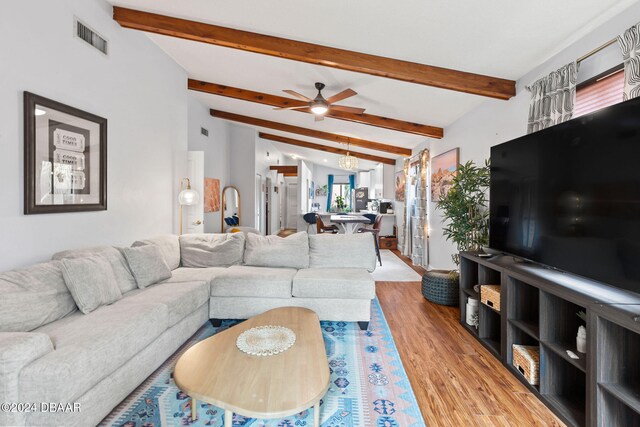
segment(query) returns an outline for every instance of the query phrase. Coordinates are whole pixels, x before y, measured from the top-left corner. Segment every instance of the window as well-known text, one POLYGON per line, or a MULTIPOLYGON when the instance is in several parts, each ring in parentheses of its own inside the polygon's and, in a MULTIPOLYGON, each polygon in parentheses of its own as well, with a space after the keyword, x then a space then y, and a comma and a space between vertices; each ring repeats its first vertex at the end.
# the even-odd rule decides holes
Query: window
POLYGON ((623 101, 624 80, 624 72, 621 65, 597 76, 577 86, 574 114, 573 118, 579 117, 623 101))
POLYGON ((349 189, 349 183, 334 183, 332 187, 332 196, 331 205, 332 207, 336 205, 336 197, 341 196, 344 200, 347 208, 351 208, 351 199, 349 189))

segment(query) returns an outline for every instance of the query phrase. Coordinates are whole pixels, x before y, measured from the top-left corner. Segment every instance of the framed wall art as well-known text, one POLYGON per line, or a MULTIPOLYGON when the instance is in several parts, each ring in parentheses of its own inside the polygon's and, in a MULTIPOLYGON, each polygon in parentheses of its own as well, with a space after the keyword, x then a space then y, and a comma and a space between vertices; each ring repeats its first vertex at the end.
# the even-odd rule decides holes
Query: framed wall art
POLYGON ((220 200, 221 196, 220 189, 220 180, 212 178, 204 178, 204 213, 216 212, 220 211, 220 200))
POLYGON ((405 188, 406 178, 404 170, 402 170, 395 173, 395 200, 401 202, 405 202, 405 188))
POLYGON ((98 116, 28 92, 24 92, 24 214, 33 214, 107 210, 107 120, 98 116))
POLYGON ((453 184, 453 178, 455 177, 457 169, 459 165, 459 148, 455 148, 431 158, 431 202, 438 202, 440 198, 448 193, 453 184))

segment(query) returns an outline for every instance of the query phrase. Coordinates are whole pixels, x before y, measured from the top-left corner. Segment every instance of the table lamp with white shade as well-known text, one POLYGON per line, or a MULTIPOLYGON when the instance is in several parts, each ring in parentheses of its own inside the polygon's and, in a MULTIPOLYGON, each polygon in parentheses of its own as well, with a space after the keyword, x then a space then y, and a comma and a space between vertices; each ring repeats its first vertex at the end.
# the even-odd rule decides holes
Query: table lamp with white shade
POLYGON ((183 220, 183 206, 187 206, 196 205, 198 202, 198 193, 191 188, 190 179, 188 178, 183 178, 181 182, 181 190, 178 196, 178 201, 180 205, 180 235, 182 234, 183 220), (188 183, 185 189, 182 189, 185 181, 188 183))

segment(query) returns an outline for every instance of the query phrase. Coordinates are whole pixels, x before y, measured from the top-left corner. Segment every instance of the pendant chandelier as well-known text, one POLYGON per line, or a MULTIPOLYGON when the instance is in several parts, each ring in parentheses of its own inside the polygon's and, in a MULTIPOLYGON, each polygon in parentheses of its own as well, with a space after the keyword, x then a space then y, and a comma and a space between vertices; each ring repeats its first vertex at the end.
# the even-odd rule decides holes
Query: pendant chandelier
POLYGON ((358 159, 350 154, 349 151, 349 144, 347 148, 347 153, 346 155, 339 158, 339 167, 343 169, 349 170, 353 170, 358 168, 358 159))

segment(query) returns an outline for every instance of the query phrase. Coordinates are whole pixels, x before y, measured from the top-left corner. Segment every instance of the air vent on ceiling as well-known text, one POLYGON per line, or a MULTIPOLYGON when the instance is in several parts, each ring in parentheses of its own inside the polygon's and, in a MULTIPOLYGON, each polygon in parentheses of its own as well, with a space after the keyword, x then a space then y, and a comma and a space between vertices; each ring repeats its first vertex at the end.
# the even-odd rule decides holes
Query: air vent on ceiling
POLYGON ((85 24, 80 21, 76 19, 75 22, 76 26, 75 31, 75 35, 79 38, 98 50, 107 56, 108 50, 108 41, 101 36, 85 24))
POLYGON ((201 128, 201 134, 207 137, 209 136, 209 131, 206 129, 202 127, 201 128))

